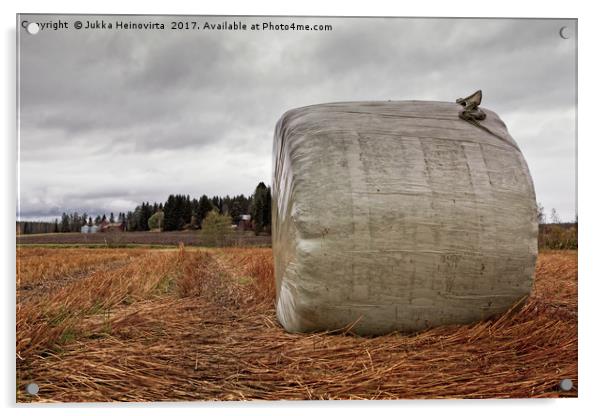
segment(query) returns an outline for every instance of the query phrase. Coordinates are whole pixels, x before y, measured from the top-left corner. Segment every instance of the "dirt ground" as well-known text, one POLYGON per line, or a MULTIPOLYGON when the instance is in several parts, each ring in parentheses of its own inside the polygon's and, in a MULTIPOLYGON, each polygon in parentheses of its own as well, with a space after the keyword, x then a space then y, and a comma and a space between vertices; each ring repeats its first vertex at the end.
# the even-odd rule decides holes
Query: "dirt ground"
MULTIPOLYGON (((88 234, 76 233, 59 233, 24 235, 17 235, 17 245, 103 245, 109 247, 135 244, 144 245, 172 245, 176 246, 182 243, 188 246, 202 246, 212 245, 210 241, 198 231, 174 231, 170 232, 113 232, 88 234)), ((242 246, 269 246, 271 242, 271 236, 262 235, 256 236, 252 231, 242 232, 236 231, 224 239, 225 245, 242 246)))
POLYGON ((500 317, 470 325, 436 328, 416 334, 397 334, 363 339, 350 331, 310 334, 288 334, 279 325, 275 317, 272 261, 270 248, 237 248, 215 249, 181 248, 168 250, 128 249, 36 248, 19 247, 17 265, 17 402, 240 400, 467 398, 572 397, 577 396, 577 251, 545 251, 540 253, 533 293, 526 303, 500 317), (560 392, 557 383, 567 377, 575 384, 570 392, 560 392), (25 385, 35 382, 41 388, 36 396, 25 393, 25 385))

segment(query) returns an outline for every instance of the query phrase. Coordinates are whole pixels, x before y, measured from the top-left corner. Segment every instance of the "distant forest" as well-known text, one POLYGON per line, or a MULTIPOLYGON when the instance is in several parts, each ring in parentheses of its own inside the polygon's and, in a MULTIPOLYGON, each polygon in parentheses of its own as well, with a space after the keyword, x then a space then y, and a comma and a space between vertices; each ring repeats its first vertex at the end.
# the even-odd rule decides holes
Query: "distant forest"
POLYGON ((202 223, 208 213, 214 210, 221 215, 230 216, 233 224, 237 224, 241 219, 243 215, 250 215, 256 232, 271 232, 271 188, 260 182, 251 196, 238 195, 233 197, 227 196, 223 197, 217 196, 210 198, 206 195, 196 198, 192 198, 188 195, 169 195, 165 202, 141 202, 133 211, 104 214, 93 217, 85 213, 74 212, 70 213, 63 212, 61 218, 52 222, 30 221, 17 221, 17 234, 58 233, 79 232, 84 225, 99 225, 104 222, 124 224, 125 231, 150 231, 149 219, 151 224, 156 217, 151 220, 154 215, 161 213, 161 230, 166 231, 173 231, 187 229, 202 229, 202 223))

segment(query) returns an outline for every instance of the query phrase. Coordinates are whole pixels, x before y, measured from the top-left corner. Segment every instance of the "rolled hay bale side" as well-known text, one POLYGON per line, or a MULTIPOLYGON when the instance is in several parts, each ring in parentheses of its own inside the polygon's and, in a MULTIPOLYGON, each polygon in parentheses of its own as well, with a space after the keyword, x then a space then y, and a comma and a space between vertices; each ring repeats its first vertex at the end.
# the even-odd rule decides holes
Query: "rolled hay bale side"
POLYGON ((284 114, 277 124, 274 138, 272 223, 278 321, 291 333, 338 329, 353 324, 353 332, 363 335, 376 335, 393 331, 412 332, 439 325, 469 323, 503 312, 531 292, 537 253, 537 213, 533 185, 525 160, 504 124, 494 112, 487 110, 481 128, 459 118, 460 104, 443 102, 401 101, 397 102, 358 102, 323 104, 291 110, 284 114))

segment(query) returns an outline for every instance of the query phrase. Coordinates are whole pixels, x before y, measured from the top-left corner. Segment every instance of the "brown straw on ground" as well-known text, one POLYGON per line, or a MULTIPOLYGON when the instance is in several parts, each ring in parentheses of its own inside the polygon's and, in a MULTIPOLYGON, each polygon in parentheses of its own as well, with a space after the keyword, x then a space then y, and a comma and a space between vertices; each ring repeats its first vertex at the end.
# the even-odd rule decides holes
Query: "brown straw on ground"
MULTIPOLYGON (((534 290, 526 303, 500 317, 470 325, 437 328, 411 335, 394 334, 371 338, 353 336, 352 328, 332 333, 288 334, 277 323, 273 307, 274 283, 270 249, 237 248, 216 250, 181 249, 177 251, 147 251, 141 255, 128 257, 127 263, 113 269, 97 270, 35 298, 22 297, 18 313, 17 360, 19 401, 120 401, 358 399, 552 397, 577 396, 577 251, 551 251, 540 253, 534 290), (566 377, 575 384, 571 392, 559 392, 558 382, 566 377), (38 396, 27 396, 24 388, 31 381, 40 386, 38 396)), ((60 260, 62 249, 48 250, 60 260)), ((19 251, 27 256, 27 248, 19 251)))

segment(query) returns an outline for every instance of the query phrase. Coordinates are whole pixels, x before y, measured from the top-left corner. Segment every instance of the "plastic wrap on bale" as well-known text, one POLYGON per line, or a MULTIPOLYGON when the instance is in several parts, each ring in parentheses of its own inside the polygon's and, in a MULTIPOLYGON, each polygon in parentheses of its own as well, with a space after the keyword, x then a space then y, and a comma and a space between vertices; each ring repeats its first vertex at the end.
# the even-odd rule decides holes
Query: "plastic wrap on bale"
POLYGON ((471 323, 506 311, 531 292, 537 254, 537 211, 533 183, 524 157, 500 118, 493 111, 478 109, 487 117, 475 125, 458 116, 461 105, 449 102, 397 101, 393 102, 351 102, 314 105, 287 111, 278 122, 274 136, 272 222, 278 321, 289 332, 308 332, 346 328, 359 335, 378 335, 394 331, 413 332, 440 325, 471 323))

